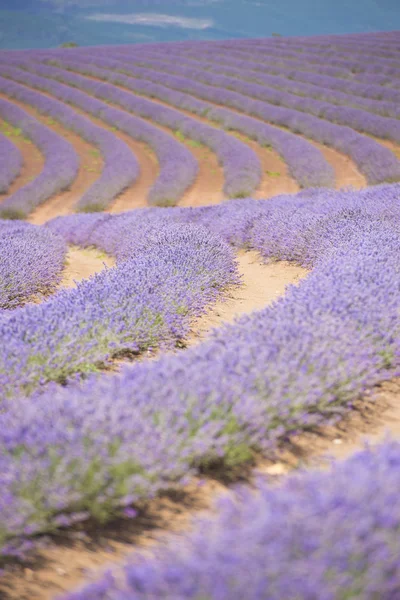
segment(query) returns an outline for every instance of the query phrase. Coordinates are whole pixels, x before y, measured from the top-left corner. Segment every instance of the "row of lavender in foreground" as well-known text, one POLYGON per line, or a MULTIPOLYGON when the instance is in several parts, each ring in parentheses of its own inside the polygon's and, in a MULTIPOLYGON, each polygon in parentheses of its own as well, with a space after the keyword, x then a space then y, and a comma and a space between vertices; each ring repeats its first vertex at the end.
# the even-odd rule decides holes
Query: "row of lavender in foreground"
POLYGON ((13 103, 0 99, 0 117, 18 129, 38 147, 45 157, 45 162, 43 170, 36 178, 19 189, 1 203, 0 208, 0 216, 8 218, 23 218, 30 213, 33 209, 53 195, 66 189, 70 186, 76 177, 79 166, 79 159, 73 147, 63 138, 39 122, 13 103))
MULTIPOLYGON (((215 152, 224 168, 225 181, 224 192, 228 197, 249 196, 258 186, 261 179, 261 166, 257 155, 244 143, 212 126, 201 123, 171 108, 159 105, 144 98, 138 97, 109 84, 96 82, 83 77, 84 83, 81 87, 95 96, 109 102, 113 102, 122 107, 124 111, 109 107, 102 102, 78 90, 37 75, 31 74, 15 68, 1 67, 0 72, 15 79, 25 82, 34 87, 45 90, 65 100, 73 103, 85 101, 87 111, 98 113, 103 120, 107 120, 107 114, 105 109, 113 113, 111 122, 118 124, 121 119, 117 118, 118 114, 123 116, 125 120, 134 119, 131 115, 124 112, 134 113, 165 126, 209 147, 215 152)), ((176 186, 186 171, 174 156, 175 170, 175 180, 169 183, 176 186)), ((162 132, 158 130, 157 135, 161 136, 162 132)))
POLYGON ((193 531, 154 549, 152 557, 137 551, 118 568, 114 567, 96 581, 78 591, 66 595, 63 600, 187 600, 280 600, 284 599, 309 600, 397 600, 400 590, 400 503, 398 497, 400 482, 400 443, 387 443, 375 450, 367 449, 340 463, 335 463, 328 472, 312 471, 289 475, 280 485, 273 485, 260 478, 255 489, 238 488, 235 494, 227 494, 216 502, 217 516, 197 518, 193 531))
MULTIPOLYGON (((396 181, 400 179, 400 163, 392 152, 374 140, 360 134, 348 127, 332 123, 318 117, 288 108, 267 103, 228 89, 202 83, 191 78, 194 70, 176 66, 172 67, 161 61, 156 64, 152 60, 153 66, 164 71, 146 72, 146 78, 170 88, 192 94, 196 97, 234 108, 241 112, 264 121, 287 127, 294 132, 303 134, 310 138, 335 148, 351 157, 370 183, 377 183, 385 181, 396 181), (184 72, 189 76, 182 77, 170 74, 176 72, 184 72)), ((137 71, 131 69, 126 61, 115 60, 114 67, 120 69, 129 74, 137 75, 137 71)), ((200 80, 207 80, 208 75, 201 71, 195 72, 200 80)), ((89 80, 84 85, 95 85, 93 81, 89 80)), ((131 88, 137 86, 132 78, 131 88)), ((214 119, 219 119, 214 110, 214 119)), ((96 62, 96 57, 88 60, 96 62)), ((225 117, 228 124, 231 119, 225 117)), ((111 56, 109 51, 106 56, 111 56)))
MULTIPOLYGON (((96 370, 96 366, 123 351, 138 352, 149 347, 176 342, 186 334, 190 319, 201 313, 204 305, 214 300, 220 290, 237 281, 232 251, 229 247, 201 228, 191 225, 180 227, 168 225, 152 233, 142 225, 142 248, 135 244, 117 267, 105 270, 91 279, 81 283, 74 289, 62 290, 46 302, 16 310, 12 314, 0 315, 0 386, 3 398, 33 391, 48 381, 64 381, 69 375, 96 370)), ((117 256, 121 261, 121 248, 117 256)))
MULTIPOLYGON (((5 449, 0 459, 0 528, 5 556, 17 551, 22 537, 60 527, 91 516, 104 521, 140 499, 146 499, 175 482, 182 482, 190 473, 217 460, 233 466, 250 459, 253 449, 267 453, 284 436, 337 416, 368 386, 389 377, 398 368, 400 335, 399 317, 400 277, 398 269, 400 243, 398 185, 378 187, 356 193, 314 191, 262 201, 242 200, 199 209, 148 209, 121 215, 79 215, 56 219, 49 227, 69 241, 83 245, 98 245, 108 251, 119 248, 120 260, 135 252, 136 260, 148 268, 153 256, 158 262, 160 288, 177 288, 177 298, 192 291, 187 285, 198 278, 171 273, 171 259, 161 269, 158 251, 146 241, 150 231, 173 226, 175 238, 185 223, 192 223, 184 255, 194 256, 191 270, 203 272, 201 245, 192 242, 199 225, 238 247, 257 248, 266 258, 294 260, 301 264, 314 267, 313 272, 275 304, 216 332, 211 339, 184 352, 137 364, 116 376, 100 375, 62 387, 44 387, 29 398, 11 398, 3 402, 0 418, 0 446, 5 449)), ((81 336, 78 356, 69 341, 37 330, 38 317, 28 325, 32 309, 18 309, 13 320, 2 320, 4 346, 16 351, 2 366, 2 372, 24 374, 26 356, 39 356, 46 349, 45 378, 55 379, 50 369, 63 353, 68 355, 66 374, 84 370, 80 357, 93 350, 93 339, 81 336), (24 324, 24 342, 18 332, 18 322, 24 324)), ((96 337, 115 342, 113 297, 118 299, 117 324, 128 338, 132 329, 131 311, 136 305, 134 299, 122 302, 114 284, 109 300, 95 299, 99 322, 87 301, 100 286, 97 278, 78 289, 75 296, 85 298, 85 307, 78 302, 68 308, 77 323, 93 323, 96 337)), ((220 281, 212 253, 205 273, 220 281)), ((147 296, 139 288, 149 308, 154 305, 154 294, 147 296)), ((224 250, 221 271, 226 276, 226 255, 224 250)), ((144 318, 141 322, 145 333, 150 324, 144 318)), ((17 391, 6 375, 4 384, 17 391)), ((107 284, 111 276, 106 273, 100 283, 107 284)))
POLYGON ((60 280, 66 254, 66 245, 63 239, 47 230, 26 223, 5 221, 0 221, 0 309, 12 309, 32 298, 53 292, 60 280))
POLYGON ((23 162, 22 156, 18 148, 4 135, 0 132, 0 194, 7 193, 10 185, 18 175, 20 172, 23 162))
MULTIPOLYGON (((95 58, 95 64, 74 61, 63 59, 61 63, 66 68, 96 77, 144 95, 157 98, 174 106, 197 114, 221 125, 226 129, 232 131, 237 131, 257 141, 261 146, 272 146, 284 159, 292 176, 302 188, 313 187, 334 187, 334 173, 332 167, 325 159, 320 151, 306 140, 253 118, 221 107, 216 107, 209 103, 194 97, 181 91, 176 91, 159 83, 159 74, 141 68, 129 69, 129 73, 138 74, 146 72, 146 79, 134 79, 115 69, 122 66, 112 59, 95 58), (108 68, 101 68, 95 65, 101 65, 108 68)), ((45 71, 46 75, 67 83, 85 87, 85 79, 74 74, 63 70, 41 65, 40 71, 45 71)), ((29 69, 40 69, 33 64, 24 62, 22 66, 29 69)), ((165 82, 166 77, 160 77, 165 82)))
POLYGON ((115 197, 136 180, 139 174, 139 166, 136 158, 126 144, 112 133, 96 125, 84 116, 78 114, 70 107, 57 100, 45 97, 40 94, 21 85, 0 77, 0 88, 2 92, 11 98, 15 98, 37 109, 41 114, 45 114, 78 134, 99 149, 104 159, 104 167, 100 176, 81 197, 77 199, 76 208, 85 211, 105 209, 115 197))

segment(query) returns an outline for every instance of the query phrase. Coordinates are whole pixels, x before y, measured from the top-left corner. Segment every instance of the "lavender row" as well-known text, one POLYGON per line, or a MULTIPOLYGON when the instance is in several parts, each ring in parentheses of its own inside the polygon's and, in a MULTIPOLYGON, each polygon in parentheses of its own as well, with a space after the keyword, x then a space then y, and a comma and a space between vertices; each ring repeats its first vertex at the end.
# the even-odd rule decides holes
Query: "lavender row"
MULTIPOLYGON (((224 65, 284 76, 294 81, 300 81, 349 93, 377 100, 383 100, 394 103, 399 102, 400 94, 397 90, 377 85, 381 72, 364 74, 365 83, 355 80, 362 75, 352 75, 349 80, 349 73, 338 71, 327 66, 317 70, 307 70, 308 64, 297 61, 290 63, 278 59, 274 60, 266 58, 261 61, 256 61, 254 55, 233 57, 232 52, 221 53, 205 48, 202 52, 186 50, 184 60, 190 59, 197 62, 207 60, 224 65)), ((177 48, 170 47, 167 51, 160 52, 152 58, 173 60, 179 52, 177 48)), ((141 58, 145 61, 148 50, 141 53, 136 53, 134 59, 139 62, 141 58)), ((393 77, 386 75, 385 81, 389 78, 393 84, 393 77)), ((87 53, 86 48, 82 58, 87 53)), ((118 47, 117 51, 122 52, 118 47)))
POLYGON ((64 264, 66 252, 66 244, 62 237, 55 235, 48 230, 22 222, 0 221, 0 309, 13 309, 34 297, 46 295, 54 291, 61 278, 61 274, 64 264))
MULTIPOLYGON (((373 135, 400 142, 400 123, 397 119, 385 118, 356 108, 335 106, 327 102, 307 97, 300 97, 280 89, 275 90, 270 87, 270 78, 266 76, 262 86, 253 82, 245 81, 241 78, 231 77, 194 68, 193 66, 187 67, 170 63, 166 64, 162 61, 155 61, 154 66, 157 70, 164 65, 163 71, 169 72, 213 86, 232 90, 241 94, 280 106, 286 107, 312 114, 316 116, 341 125, 349 126, 353 129, 373 135)), ((242 75, 246 76, 247 71, 243 70, 242 75)), ((273 78, 274 83, 278 78, 273 78)))
MULTIPOLYGON (((50 93, 66 103, 72 104, 101 119, 113 127, 125 132, 131 137, 148 143, 156 153, 161 167, 159 176, 149 192, 148 199, 152 205, 174 205, 193 182, 197 174, 198 168, 197 162, 190 151, 169 135, 139 118, 127 114, 81 92, 26 72, 14 67, 2 66, 0 72, 15 80, 50 93)), ((131 162, 129 166, 126 160, 118 161, 118 156, 112 158, 111 165, 116 173, 111 182, 117 186, 117 194, 127 186, 127 181, 132 182, 138 176, 138 167, 135 157, 126 145, 115 136, 98 126, 99 135, 104 136, 104 149, 108 148, 107 140, 115 142, 110 150, 116 147, 127 151, 126 156, 131 162)), ((10 90, 25 98, 28 103, 33 103, 40 110, 48 112, 55 106, 60 110, 60 115, 67 112, 68 108, 64 103, 44 96, 9 81, 3 88, 11 94, 10 90)), ((105 208, 98 205, 95 197, 95 206, 81 198, 80 207, 105 208)), ((112 194, 108 194, 109 202, 116 194, 114 190, 112 194)))
MULTIPOLYGON (((173 57, 177 53, 200 58, 209 55, 213 59, 220 61, 226 58, 232 62, 257 64, 259 68, 274 69, 280 69, 284 72, 296 72, 319 75, 326 75, 349 80, 357 80, 359 75, 368 75, 372 78, 378 74, 399 81, 400 71, 393 68, 386 68, 379 65, 366 66, 365 62, 352 65, 345 61, 340 65, 325 61, 321 63, 309 62, 297 53, 291 57, 285 57, 281 51, 269 52, 263 53, 258 50, 259 46, 255 46, 253 50, 245 49, 242 44, 236 47, 221 47, 215 41, 211 44, 189 44, 181 48, 175 44, 165 47, 151 48, 143 47, 135 53, 135 57, 145 56, 148 51, 156 53, 164 57, 173 57)), ((128 55, 132 52, 128 47, 126 50, 116 47, 115 50, 121 51, 128 55)), ((83 49, 82 57, 87 50, 83 49)), ((385 89, 380 91, 385 94, 385 89)))
MULTIPOLYGON (((22 536, 68 525, 90 515, 104 521, 127 507, 183 479, 195 469, 221 461, 233 466, 250 459, 253 449, 266 453, 289 434, 338 416, 366 388, 390 376, 399 365, 399 336, 398 317, 400 291, 399 258, 399 185, 379 187, 356 193, 311 190, 294 196, 281 196, 269 201, 242 200, 199 209, 149 209, 119 216, 78 215, 48 224, 53 230, 82 244, 123 245, 126 252, 132 244, 146 246, 149 228, 175 227, 176 232, 190 221, 193 227, 207 226, 218 239, 259 250, 269 259, 289 259, 314 268, 312 273, 273 305, 221 329, 209 340, 182 353, 135 365, 116 376, 102 375, 62 388, 55 386, 29 398, 5 402, 0 417, 0 445, 6 449, 0 460, 0 507, 2 536, 6 543, 3 554, 14 552, 22 536)), ((200 270, 198 251, 191 238, 190 246, 200 270)), ((151 247, 139 260, 150 260, 151 247)))
MULTIPOLYGON (((157 98, 172 105, 195 113, 212 121, 218 122, 226 129, 238 131, 256 140, 262 145, 271 145, 282 157, 288 165, 289 171, 302 187, 326 186, 333 187, 334 183, 334 175, 332 167, 327 162, 320 151, 308 142, 288 132, 283 131, 245 115, 239 115, 234 112, 224 108, 217 108, 210 104, 180 91, 176 92, 158 83, 160 77, 152 72, 141 68, 128 69, 129 73, 141 76, 150 75, 153 81, 133 79, 115 70, 109 70, 80 62, 65 60, 61 64, 65 68, 94 76, 99 79, 108 81, 144 95, 157 98)), ((41 67, 40 71, 49 76, 72 85, 85 85, 85 79, 59 69, 48 67, 41 67)), ((121 64, 109 59, 96 59, 96 64, 112 68, 121 64)), ((169 79, 163 76, 163 81, 169 79)), ((31 68, 36 69, 33 64, 31 68)))
POLYGON ((7 193, 10 185, 19 174, 22 167, 23 161, 22 156, 18 148, 2 133, 0 133, 0 194, 7 193))
MULTIPOLYGON (((103 156, 105 163, 101 176, 97 180, 79 199, 76 204, 77 209, 86 211, 97 210, 102 210, 108 206, 113 199, 136 180, 139 174, 139 166, 135 157, 127 145, 113 134, 97 126, 84 116, 78 114, 70 107, 56 100, 46 97, 41 94, 16 83, 12 82, 1 77, 0 84, 2 92, 10 97, 15 98, 36 108, 41 113, 49 116, 59 122, 99 148, 103 156)), ((0 68, 0 73, 7 75, 6 68, 0 68)), ((20 81, 25 84, 25 78, 20 81)))
MULTIPOLYGON (((342 152, 349 155, 355 162, 360 170, 366 177, 369 183, 379 183, 385 181, 396 181, 400 179, 400 163, 392 152, 375 141, 359 134, 348 127, 344 127, 328 122, 323 119, 288 108, 272 105, 267 103, 224 88, 202 84, 187 77, 178 77, 165 72, 174 69, 164 68, 164 72, 149 72, 148 76, 171 88, 190 93, 198 97, 226 106, 230 106, 249 115, 286 127, 296 133, 302 133, 308 137, 333 147, 342 152)), ((124 71, 129 72, 129 67, 122 60, 120 64, 124 71)), ((198 79, 205 79, 204 74, 200 71, 195 71, 198 79)))
MULTIPOLYGON (((247 145, 231 136, 209 125, 199 122, 192 118, 184 115, 178 111, 135 96, 112 85, 95 81, 82 77, 75 76, 74 83, 95 96, 105 100, 114 102, 129 112, 134 112, 181 133, 185 136, 207 146, 216 153, 224 169, 225 179, 224 192, 229 197, 249 196, 259 185, 261 178, 261 167, 258 157, 247 145)), ((55 85, 42 77, 33 79, 29 74, 29 83, 36 82, 48 89, 54 90, 55 85)), ((42 73, 52 73, 51 68, 44 65, 32 68, 42 73)), ((25 77, 24 72, 20 77, 25 77)))
MULTIPOLYGON (((151 346, 178 340, 187 332, 189 318, 198 314, 206 304, 215 298, 218 290, 236 281, 232 250, 213 236, 193 226, 161 228, 156 232, 145 228, 142 222, 141 245, 132 241, 120 266, 105 271, 74 289, 61 291, 47 302, 40 305, 28 306, 0 319, 0 337, 3 349, 0 353, 0 382, 3 398, 31 391, 47 381, 63 381, 68 375, 93 370, 97 365, 122 351, 138 352, 151 346)), ((121 258, 121 248, 117 257, 121 258)))
MULTIPOLYGON (((68 142, 32 117, 19 107, 5 100, 0 99, 0 117, 17 128, 37 146, 45 157, 45 163, 42 172, 32 181, 20 188, 0 204, 0 217, 5 218, 24 218, 35 208, 53 195, 66 189, 70 186, 76 177, 79 166, 79 160, 73 148, 68 142)), ((4 81, 0 76, 0 87, 4 81)))
POLYGON ((276 40, 272 45, 268 39, 260 39, 256 44, 251 40, 242 40, 240 44, 236 44, 230 41, 224 42, 217 42, 217 46, 225 48, 229 50, 235 48, 245 52, 255 52, 260 55, 280 53, 282 56, 295 59, 300 58, 304 61, 312 64, 317 63, 331 62, 334 65, 352 70, 376 69, 381 68, 398 76, 400 67, 398 53, 391 57, 384 57, 374 52, 373 48, 366 46, 358 52, 335 50, 331 48, 326 49, 322 47, 316 48, 310 47, 303 43, 295 43, 284 40, 276 40))
MULTIPOLYGON (((321 56, 320 52, 310 53, 302 52, 300 57, 298 52, 285 51, 278 47, 263 48, 263 39, 256 46, 250 47, 246 47, 246 41, 241 41, 240 47, 233 42, 215 42, 215 46, 221 48, 230 53, 239 57, 247 55, 253 59, 255 58, 261 63, 265 57, 272 57, 283 58, 289 60, 297 60, 300 58, 303 64, 321 66, 323 67, 327 59, 321 56)), ((356 59, 349 60, 349 57, 329 56, 329 65, 349 71, 362 72, 381 72, 394 77, 400 77, 400 68, 398 64, 382 59, 371 59, 367 61, 356 59)))
POLYGON ((218 499, 216 504, 217 516, 196 518, 193 531, 153 550, 152 556, 138 551, 117 568, 110 569, 96 581, 77 591, 63 596, 64 600, 142 600, 153 598, 168 600, 203 598, 210 600, 280 600, 284 598, 331 600, 350 598, 368 600, 396 600, 399 591, 400 571, 398 558, 400 553, 400 505, 397 492, 400 484, 400 444, 392 442, 381 446, 374 451, 366 449, 343 462, 334 464, 328 472, 316 470, 289 475, 280 485, 273 485, 260 478, 255 491, 243 487, 218 499))
MULTIPOLYGON (((208 72, 231 76, 279 89, 301 96, 308 96, 336 104, 359 108, 387 117, 400 118, 400 109, 397 102, 382 101, 354 96, 345 92, 333 90, 324 87, 320 87, 314 83, 307 83, 296 80, 291 71, 280 75, 276 75, 280 70, 276 66, 270 69, 275 74, 267 74, 256 70, 258 63, 253 63, 254 69, 249 67, 249 63, 244 67, 238 66, 233 60, 226 65, 214 63, 215 54, 209 62, 197 56, 195 64, 188 56, 180 57, 179 64, 192 68, 194 66, 208 72)), ((151 54, 149 58, 154 57, 159 60, 165 60, 164 56, 151 54)), ((169 61, 175 66, 177 61, 171 57, 169 61)), ((381 76, 384 83, 389 79, 385 76, 381 76)), ((372 75, 375 81, 379 76, 372 75)), ((263 64, 262 69, 267 70, 263 64)), ((144 54, 141 59, 145 60, 144 54)))

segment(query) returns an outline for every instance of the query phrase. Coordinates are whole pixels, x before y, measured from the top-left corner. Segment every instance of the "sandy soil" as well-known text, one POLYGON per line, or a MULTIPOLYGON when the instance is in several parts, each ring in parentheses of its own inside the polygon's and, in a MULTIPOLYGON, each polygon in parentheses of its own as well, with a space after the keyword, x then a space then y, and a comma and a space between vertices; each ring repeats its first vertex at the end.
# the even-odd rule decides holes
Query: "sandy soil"
POLYGON ((230 296, 217 302, 208 313, 203 316, 194 324, 191 335, 187 341, 187 346, 191 346, 207 337, 211 331, 225 323, 232 323, 236 318, 253 311, 262 309, 284 294, 287 285, 298 283, 309 271, 289 262, 282 261, 265 265, 260 260, 259 254, 254 251, 249 252, 241 251, 237 255, 239 266, 239 271, 242 276, 242 286, 234 289, 230 296))
MULTIPOLYGON (((101 155, 95 146, 88 143, 82 138, 68 129, 62 126, 52 119, 39 113, 39 112, 28 105, 13 99, 13 103, 35 118, 40 122, 64 138, 73 146, 79 157, 79 170, 76 178, 69 189, 52 197, 33 211, 29 217, 29 222, 36 224, 42 224, 55 216, 68 214, 74 211, 75 204, 83 194, 98 178, 102 172, 103 162, 101 155)), ((8 99, 4 95, 0 94, 0 98, 8 99)), ((33 143, 29 145, 33 148, 33 143)))
POLYGON ((70 246, 67 253, 66 262, 62 275, 63 275, 59 288, 64 288, 75 287, 77 282, 81 281, 101 271, 105 268, 114 266, 115 262, 112 257, 96 249, 90 248, 82 248, 70 246))
POLYGON ((322 153, 327 161, 330 163, 334 170, 335 175, 336 189, 346 188, 351 186, 356 189, 360 189, 366 187, 367 183, 366 179, 358 169, 353 161, 346 155, 341 153, 334 149, 309 139, 308 141, 318 148, 322 153))
MULTIPOLYGON (((44 163, 44 158, 39 150, 30 140, 25 138, 21 135, 11 135, 10 139, 21 152, 23 160, 23 164, 20 173, 11 184, 7 193, 5 194, 0 194, 0 203, 16 191, 37 177, 43 169, 44 163)), ((5 130, 9 129, 9 127, 4 120, 0 120, 0 129, 5 130)), ((2 97, 0 93, 0 98, 2 97)))

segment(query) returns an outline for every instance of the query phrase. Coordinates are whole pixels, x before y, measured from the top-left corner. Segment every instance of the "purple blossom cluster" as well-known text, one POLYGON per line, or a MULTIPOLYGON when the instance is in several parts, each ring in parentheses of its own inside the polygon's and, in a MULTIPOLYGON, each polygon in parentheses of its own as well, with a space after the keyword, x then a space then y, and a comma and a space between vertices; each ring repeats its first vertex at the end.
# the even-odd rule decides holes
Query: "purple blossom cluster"
MULTIPOLYGON (((114 198, 137 179, 139 172, 139 165, 134 155, 126 144, 112 133, 94 124, 87 118, 78 114, 70 107, 57 100, 45 96, 24 86, 0 77, 0 88, 2 92, 11 98, 15 98, 34 107, 42 113, 59 122, 99 148, 105 163, 101 176, 95 182, 79 199, 76 204, 76 208, 83 211, 102 210, 107 207, 114 198)), ((22 78, 22 83, 26 83, 26 78, 22 78)), ((0 72, 5 72, 5 67, 0 72)))
POLYGON ((0 218, 24 218, 37 206, 56 193, 68 188, 76 177, 79 165, 79 159, 72 146, 63 138, 39 122, 13 103, 0 99, 0 117, 17 128, 39 148, 45 158, 45 164, 41 173, 32 181, 20 188, 0 203, 0 218))
POLYGON ((64 264, 66 252, 66 245, 64 239, 45 228, 41 228, 22 222, 0 220, 0 309, 12 309, 20 305, 33 297, 37 297, 48 294, 54 291, 61 278, 61 274, 64 264))
MULTIPOLYGON (((176 107, 196 113, 220 124, 226 129, 237 131, 258 141, 261 145, 273 147, 282 157, 288 166, 290 172, 297 181, 301 187, 334 187, 334 173, 332 167, 324 158, 321 152, 304 139, 245 115, 238 114, 228 109, 218 107, 183 92, 171 89, 176 78, 170 75, 165 75, 139 67, 131 67, 116 60, 96 57, 88 59, 89 63, 57 59, 56 63, 71 70, 88 74, 124 87, 146 96, 155 97, 176 107), (121 68, 124 72, 145 79, 134 79, 120 72, 121 68), (92 61, 109 69, 95 66, 92 61), (160 80, 170 85, 161 85, 160 80)), ((54 77, 60 77, 66 81, 73 81, 73 76, 67 73, 53 70, 54 77)))
POLYGON ((138 353, 144 349, 162 344, 172 344, 184 337, 188 330, 190 319, 203 312, 205 305, 216 299, 221 289, 238 282, 232 249, 207 231, 193 225, 166 225, 155 230, 151 223, 142 222, 138 239, 134 239, 118 252, 119 266, 104 271, 74 288, 60 291, 49 300, 39 305, 31 305, 14 311, 12 315, 0 316, 0 338, 2 342, 0 353, 0 385, 3 397, 9 397, 20 392, 28 393, 49 381, 64 381, 69 375, 94 370, 98 364, 122 352, 138 353))
MULTIPOLYGON (((331 146, 350 156, 365 175, 369 183, 375 183, 396 181, 400 180, 400 163, 392 152, 374 140, 361 135, 349 127, 335 124, 313 115, 260 100, 251 98, 253 88, 261 88, 265 94, 280 94, 275 90, 263 87, 223 76, 213 75, 204 71, 167 64, 162 61, 151 61, 156 70, 162 68, 163 72, 154 71, 154 80, 174 89, 192 94, 203 99, 215 102, 224 106, 230 106, 248 115, 286 127, 296 133, 301 133, 315 140, 331 146), (247 96, 234 90, 227 87, 247 91, 247 96), (169 73, 184 73, 185 77, 173 76, 169 73)), ((369 119, 380 119, 386 123, 389 119, 366 113, 369 119)), ((358 113, 356 109, 344 108, 352 113, 356 112, 356 121, 358 113)), ((340 110, 340 107, 332 106, 331 112, 340 110)), ((318 102, 307 98, 306 102, 318 102)), ((128 58, 120 64, 128 62, 128 58)))
POLYGON ((399 359, 399 185, 387 185, 356 192, 308 190, 294 196, 280 196, 270 201, 234 200, 217 206, 194 209, 146 209, 120 215, 77 215, 49 222, 50 229, 81 245, 97 244, 106 249, 121 248, 120 266, 80 286, 71 305, 67 292, 38 307, 18 309, 10 320, 2 320, 0 331, 5 347, 18 349, 18 359, 7 357, 2 370, 4 388, 15 397, 4 400, 0 417, 0 446, 6 449, 0 460, 0 529, 6 554, 18 551, 16 544, 25 536, 63 526, 90 515, 106 521, 122 508, 150 496, 217 460, 233 466, 248 460, 253 449, 266 453, 292 433, 330 419, 336 419, 362 390, 388 377, 398 369, 399 359), (24 382, 32 390, 46 380, 88 370, 88 366, 120 349, 137 349, 138 332, 152 345, 165 329, 173 339, 186 333, 179 321, 182 311, 182 298, 190 297, 189 304, 210 295, 210 285, 235 280, 232 258, 223 242, 259 250, 267 260, 288 259, 313 268, 312 273, 273 305, 218 330, 210 339, 190 349, 149 362, 136 363, 118 375, 99 374, 66 386, 43 386, 28 398, 14 396, 24 382), (135 265, 140 294, 132 294, 130 265, 135 265), (176 242, 171 253, 164 238, 168 235, 176 242), (18 372, 18 383, 10 382, 9 374, 18 372), (46 336, 38 330, 38 322, 48 329, 46 336), (219 263, 212 248, 221 249, 219 263), (155 315, 167 315, 160 324, 155 315), (96 349, 104 341, 102 356, 96 349), (76 330, 79 340, 70 339, 76 330), (182 236, 189 241, 181 246, 182 236))
POLYGON ((22 155, 17 147, 4 135, 0 133, 0 194, 6 194, 10 185, 19 174, 23 163, 22 155))
MULTIPOLYGON (((148 199, 150 204, 163 206, 174 205, 193 182, 197 174, 198 164, 191 152, 182 144, 171 136, 153 125, 123 111, 113 108, 102 102, 78 90, 22 70, 11 67, 2 66, 0 72, 7 76, 36 88, 46 91, 68 104, 72 104, 101 119, 110 125, 126 133, 133 138, 146 142, 151 146, 157 155, 161 167, 159 175, 149 192, 148 199)), ((113 179, 118 187, 119 192, 126 187, 126 180, 128 176, 130 182, 137 177, 138 169, 137 162, 128 169, 126 162, 112 155, 110 164, 115 174, 113 179)), ((58 101, 43 96, 31 90, 23 90, 19 85, 18 94, 24 93, 27 100, 30 93, 30 102, 35 102, 38 107, 54 103, 58 101)), ((129 151, 129 157, 131 161, 135 160, 133 155, 124 143, 113 135, 112 137, 129 151)), ((5 91, 12 89, 14 94, 16 83, 10 82, 5 87, 5 91)), ((84 196, 79 203, 82 208, 88 204, 84 196)), ((59 102, 61 113, 66 111, 67 107, 59 102)), ((116 195, 113 191, 112 197, 108 194, 109 201, 116 195)), ((109 133, 102 129, 98 128, 104 134, 109 133)), ((104 148, 110 147, 105 144, 104 148)))
POLYGON ((284 598, 300 600, 342 600, 349 598, 368 600, 396 600, 400 592, 400 504, 397 491, 400 485, 400 443, 385 443, 375 450, 365 449, 343 462, 334 463, 329 471, 305 471, 290 475, 280 485, 273 485, 260 478, 255 489, 242 488, 217 499, 217 516, 197 518, 191 533, 170 540, 154 550, 152 556, 137 552, 117 568, 110 570, 98 580, 77 591, 63 596, 64 600, 141 600, 147 599, 180 600, 198 599, 217 600, 280 600, 284 598))
MULTIPOLYGON (((201 143, 207 146, 216 153, 224 169, 225 179, 224 192, 229 197, 245 197, 250 195, 259 185, 261 178, 261 165, 255 152, 244 143, 236 139, 232 136, 209 125, 200 122, 174 109, 160 105, 141 97, 136 96, 113 85, 96 81, 77 75, 68 74, 51 67, 42 66, 36 68, 47 75, 54 74, 97 97, 109 102, 113 102, 129 112, 133 112, 182 134, 183 136, 201 143)), ((96 99, 61 84, 57 84, 46 78, 31 75, 21 71, 20 78, 26 80, 32 85, 41 87, 52 93, 62 91, 65 99, 70 102, 72 95, 80 94, 87 97, 94 107, 96 99)), ((179 174, 185 172, 179 164, 179 169, 175 169, 177 178, 179 174)), ((19 75, 7 68, 6 73, 13 77, 19 75)), ((104 104, 97 99, 98 105, 104 109, 104 104)), ((116 112, 118 109, 108 109, 116 112)), ((174 163, 179 163, 175 157, 174 163)), ((104 110, 102 112, 104 119, 104 110)))

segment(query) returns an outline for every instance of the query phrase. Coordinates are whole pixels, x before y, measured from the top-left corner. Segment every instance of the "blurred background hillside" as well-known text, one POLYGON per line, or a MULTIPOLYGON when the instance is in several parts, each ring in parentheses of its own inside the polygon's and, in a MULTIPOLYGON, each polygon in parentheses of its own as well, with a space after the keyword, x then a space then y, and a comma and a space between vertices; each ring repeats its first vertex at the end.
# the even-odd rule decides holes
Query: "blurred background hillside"
POLYGON ((139 43, 192 39, 214 39, 269 36, 275 33, 283 35, 304 35, 376 31, 400 29, 400 0, 190 0, 0 0, 0 49, 48 48, 72 41, 82 45, 139 43))

